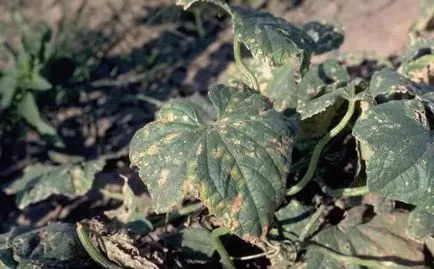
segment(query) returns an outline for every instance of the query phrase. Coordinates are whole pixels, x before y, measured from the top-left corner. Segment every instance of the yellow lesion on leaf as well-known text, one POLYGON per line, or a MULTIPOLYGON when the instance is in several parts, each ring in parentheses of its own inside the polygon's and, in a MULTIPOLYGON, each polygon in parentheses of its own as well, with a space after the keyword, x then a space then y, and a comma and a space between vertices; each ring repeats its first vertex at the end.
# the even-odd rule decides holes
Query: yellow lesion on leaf
POLYGON ((211 152, 211 156, 215 159, 217 159, 221 157, 222 155, 222 150, 221 150, 218 148, 217 148, 211 152))
POLYGON ((171 133, 169 134, 163 138, 163 141, 166 143, 170 142, 175 139, 175 138, 179 136, 179 133, 171 133))
POLYGON ((243 200, 243 196, 242 193, 238 193, 237 195, 232 202, 230 209, 233 214, 237 214, 240 210, 242 205, 243 200))
POLYGON ((147 154, 152 155, 150 156, 155 155, 159 153, 159 147, 156 145, 154 144, 150 146, 147 150, 147 154))
POLYGON ((167 169, 162 169, 160 173, 160 175, 158 179, 158 183, 160 187, 164 185, 167 181, 169 177, 170 171, 167 169))

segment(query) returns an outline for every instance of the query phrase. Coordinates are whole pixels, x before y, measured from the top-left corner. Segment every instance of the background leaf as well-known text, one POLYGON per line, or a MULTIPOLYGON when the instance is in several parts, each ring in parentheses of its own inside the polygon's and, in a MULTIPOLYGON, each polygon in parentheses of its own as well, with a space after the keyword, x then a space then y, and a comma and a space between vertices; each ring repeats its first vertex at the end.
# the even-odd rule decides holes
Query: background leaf
POLYGON ((95 173, 99 172, 102 169, 105 162, 101 160, 78 164, 57 166, 45 165, 41 165, 39 164, 27 167, 22 177, 14 181, 6 188, 6 192, 10 194, 16 194, 16 203, 21 210, 31 204, 39 202, 46 199, 50 196, 56 194, 63 195, 71 198, 83 195, 92 187, 95 173))
POLYGON ((320 54, 334 50, 338 49, 342 44, 344 40, 344 35, 342 25, 338 24, 328 24, 324 22, 313 21, 305 24, 302 28, 312 39, 315 43, 315 53, 320 54))
POLYGON ((410 216, 408 221, 407 230, 408 235, 415 240, 423 241, 426 237, 434 235, 434 213, 427 212, 426 210, 420 209, 420 207, 417 207, 411 211, 410 216))

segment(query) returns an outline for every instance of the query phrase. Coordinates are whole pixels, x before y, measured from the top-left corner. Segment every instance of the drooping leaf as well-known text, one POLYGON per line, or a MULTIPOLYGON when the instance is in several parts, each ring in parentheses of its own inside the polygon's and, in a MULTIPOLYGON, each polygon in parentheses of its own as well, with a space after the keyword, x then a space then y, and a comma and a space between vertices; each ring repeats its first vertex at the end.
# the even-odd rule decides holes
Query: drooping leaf
MULTIPOLYGON (((408 263, 416 268, 423 268, 424 261, 423 246, 416 242, 405 236, 405 230, 408 217, 408 213, 402 212, 394 212, 389 214, 377 215, 367 221, 362 217, 368 208, 364 206, 355 207, 348 211, 345 219, 336 226, 321 230, 314 238, 316 242, 342 254, 366 257, 384 262, 391 260, 398 264, 402 264, 404 266, 397 266, 392 268, 408 268, 408 263)), ((307 258, 308 268, 361 268, 360 266, 347 264, 327 256, 319 252, 313 247, 307 251, 307 258)))
POLYGON ((416 60, 422 56, 425 55, 429 54, 433 54, 434 50, 434 39, 426 39, 422 37, 411 37, 407 46, 407 48, 403 55, 400 57, 401 65, 405 65, 410 62, 416 60))
POLYGON ((423 241, 426 237, 434 235, 434 214, 424 210, 417 207, 411 211, 408 222, 407 230, 407 234, 412 238, 419 241, 423 241))
POLYGON ((320 54, 334 50, 339 48, 342 44, 344 40, 344 35, 342 25, 336 24, 328 24, 323 22, 313 21, 305 24, 302 28, 312 39, 315 43, 315 53, 320 54))
POLYGON ((393 100, 399 95, 421 96, 425 93, 430 91, 430 88, 424 86, 416 83, 402 76, 392 69, 388 68, 381 69, 383 70, 375 72, 370 82, 369 90, 372 96, 381 98, 383 100, 393 100))
POLYGON ((75 225, 69 224, 62 224, 50 224, 45 227, 18 234, 8 240, 8 248, 12 251, 14 259, 18 264, 18 268, 57 268, 74 269, 85 268, 93 264, 90 258, 82 246, 75 231, 75 225))
POLYGON ((159 212, 164 212, 180 202, 187 194, 197 195, 214 215, 223 219, 225 226, 245 238, 251 240, 264 235, 268 229, 273 213, 283 198, 286 178, 290 164, 295 121, 286 121, 282 115, 273 110, 268 99, 247 88, 240 89, 217 85, 209 91, 209 96, 217 112, 218 118, 214 123, 203 117, 205 113, 188 105, 174 101, 161 108, 155 122, 150 123, 136 133, 130 144, 130 159, 132 164, 138 167, 140 176, 147 186, 152 196, 154 209, 159 212))
POLYGON ((23 98, 18 105, 17 109, 20 114, 26 121, 30 125, 37 129, 40 134, 47 135, 55 136, 57 134, 56 129, 44 120, 43 120, 38 108, 36 104, 36 101, 32 93, 28 92, 23 96, 23 98))
POLYGON ((393 101, 375 106, 368 111, 364 117, 360 117, 354 126, 353 135, 359 140, 365 143, 369 149, 370 155, 366 160, 367 185, 370 191, 389 198, 417 205, 430 212, 434 212, 434 148, 433 144, 434 138, 432 130, 430 130, 423 104, 417 100, 393 101))
POLYGON ((223 0, 177 0, 176 3, 176 5, 182 6, 185 10, 191 7, 194 3, 199 2, 205 2, 213 4, 218 6, 225 10, 230 14, 232 13, 232 10, 230 6, 223 0))
POLYGON ((37 164, 26 168, 24 175, 20 178, 14 181, 6 188, 6 192, 10 194, 16 194, 16 203, 21 210, 31 204, 39 202, 46 199, 50 196, 55 194, 62 195, 73 198, 77 196, 84 195, 92 186, 94 178, 94 174, 100 171, 104 165, 104 161, 99 160, 80 164, 66 165, 59 166, 43 165, 37 164))
POLYGON ((311 37, 302 30, 282 19, 265 12, 252 11, 239 7, 233 8, 233 23, 235 35, 245 44, 255 58, 270 66, 281 66, 285 64, 292 63, 296 70, 301 70, 302 74, 307 70, 310 60, 311 55, 315 48, 315 44, 311 37))
MULTIPOLYGON (((285 237, 289 239, 296 240, 305 227, 308 222, 311 215, 315 213, 315 209, 313 207, 305 206, 296 200, 291 200, 291 202, 287 205, 275 213, 278 223, 281 227, 283 231, 285 237)), ((312 227, 311 232, 313 232, 316 230, 312 227)))

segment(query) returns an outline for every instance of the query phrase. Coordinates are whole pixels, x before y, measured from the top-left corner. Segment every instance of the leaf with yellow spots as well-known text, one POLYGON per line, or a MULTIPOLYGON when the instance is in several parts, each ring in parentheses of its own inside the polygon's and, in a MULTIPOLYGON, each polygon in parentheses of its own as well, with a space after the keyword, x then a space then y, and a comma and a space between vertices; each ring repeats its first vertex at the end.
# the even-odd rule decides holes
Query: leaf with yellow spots
POLYGON ((417 205, 429 212, 434 213, 434 133, 429 124, 423 103, 417 100, 402 100, 398 101, 391 101, 374 107, 366 113, 366 117, 360 117, 354 126, 353 133, 357 139, 368 145, 371 152, 370 157, 366 161, 367 184, 371 192, 375 192, 384 197, 417 205))
POLYGON ((275 210, 280 204, 285 192, 286 180, 290 165, 296 121, 286 119, 272 108, 270 101, 258 93, 246 88, 240 89, 216 84, 208 93, 217 113, 217 120, 210 119, 201 109, 184 102, 175 100, 162 107, 155 121, 147 125, 136 133, 130 144, 130 162, 139 168, 140 176, 148 188, 152 196, 154 209, 159 212, 163 212, 180 203, 185 196, 190 195, 199 197, 214 215, 222 219, 223 223, 235 233, 245 238, 256 239, 266 234, 275 210))

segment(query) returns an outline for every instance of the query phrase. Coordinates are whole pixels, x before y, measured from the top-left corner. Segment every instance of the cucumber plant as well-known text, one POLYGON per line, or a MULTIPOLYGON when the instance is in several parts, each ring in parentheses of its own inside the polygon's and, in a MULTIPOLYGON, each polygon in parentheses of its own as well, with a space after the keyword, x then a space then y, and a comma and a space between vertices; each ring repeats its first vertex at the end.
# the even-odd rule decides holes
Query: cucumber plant
MULTIPOLYGON (((191 263, 181 264, 154 241, 149 244, 143 237, 152 232, 159 235, 159 229, 177 218, 193 215, 201 219, 171 235, 159 237, 169 249, 174 247, 184 260, 202 264, 211 261, 216 251, 224 268, 243 267, 240 262, 266 257, 273 268, 431 268, 434 251, 434 94, 432 66, 434 62, 434 39, 425 39, 419 32, 414 32, 405 53, 392 63, 383 60, 372 75, 362 78, 350 73, 347 59, 335 56, 345 37, 341 25, 315 21, 299 26, 265 12, 230 5, 222 0, 178 0, 177 4, 187 9, 198 2, 216 6, 226 13, 233 26, 233 48, 236 70, 229 68, 216 85, 210 86, 207 98, 197 95, 172 100, 161 106, 154 120, 136 132, 130 143, 129 158, 150 193, 153 215, 143 209, 143 203, 149 207, 149 200, 141 201, 127 177, 121 176, 125 182, 121 195, 102 190, 105 196, 124 201, 117 209, 107 211, 103 214, 117 224, 116 228, 109 227, 94 219, 75 224, 52 224, 36 229, 20 227, 0 236, 0 267, 11 268, 37 267, 50 268, 92 268, 96 263, 104 268, 180 268, 191 263), (235 258, 224 244, 228 236, 232 239, 237 237, 260 248, 263 252, 235 258), (330 165, 345 150, 353 152, 347 163, 350 171, 345 178, 330 165), (324 61, 312 60, 316 55, 329 53, 324 61), (243 58, 243 49, 248 50, 252 58, 243 58), (140 252, 137 245, 146 245, 146 252, 140 252), (135 242, 131 235, 141 239, 135 242)), ((56 166, 29 166, 22 177, 5 188, 7 194, 15 194, 17 206, 21 209, 57 194, 73 198, 83 195, 91 189, 97 173, 103 169, 105 159, 86 163, 80 162, 56 166)), ((412 30, 420 31, 428 28, 433 15, 427 9, 412 30)), ((422 1, 422 6, 429 6, 427 1, 422 1)))
MULTIPOLYGON (((337 49, 343 43, 343 32, 339 26, 318 22, 310 22, 299 28, 268 13, 232 6, 221 0, 203 0, 221 8, 231 17, 234 34, 234 57, 237 65, 246 78, 230 86, 219 84, 211 87, 208 96, 215 109, 215 116, 210 118, 198 107, 175 101, 163 106, 154 121, 136 132, 130 146, 131 164, 138 167, 140 176, 150 191, 156 212, 165 212, 189 196, 197 197, 223 225, 214 232, 217 236, 222 234, 222 229, 252 243, 258 243, 270 237, 274 214, 287 196, 291 199, 315 178, 322 191, 328 196, 339 198, 374 193, 381 197, 411 204, 431 217, 434 212, 434 161, 432 121, 432 88, 427 85, 420 85, 408 78, 408 69, 423 66, 414 64, 415 59, 404 59, 401 74, 388 68, 376 73, 370 83, 358 78, 352 79, 338 61, 328 60, 320 65, 311 65, 310 60, 313 56, 337 49), (317 179, 316 172, 323 148, 347 126, 352 121, 353 133, 359 144, 360 161, 366 163, 366 182, 355 182, 351 188, 332 189, 325 180, 317 179), (305 175, 293 184, 286 181, 291 168, 293 149, 303 145, 298 133, 304 133, 304 138, 311 138, 308 131, 313 124, 323 135, 314 148, 305 175), (268 78, 260 78, 243 62, 240 45, 248 49, 259 67, 269 70, 268 78), (330 122, 344 107, 347 111, 335 127, 329 128, 330 122)), ((323 204, 298 234, 298 250, 308 247, 309 268, 317 268, 318 257, 330 257, 330 268, 336 268, 332 264, 381 267, 402 266, 393 262, 358 258, 349 255, 373 255, 373 249, 366 250, 353 247, 353 230, 349 229, 341 236, 346 240, 343 252, 341 242, 337 242, 338 249, 329 249, 325 237, 334 235, 340 231, 322 231, 310 241, 305 239, 314 231, 315 224, 324 209, 323 204)), ((224 248, 216 247, 225 266, 232 268, 233 264, 224 248)), ((176 2, 186 9, 200 0, 180 0, 176 2)), ((433 227, 422 225, 423 234, 432 234, 433 227)), ((356 229, 364 223, 356 221, 350 225, 356 229)), ((286 213, 292 214, 292 201, 286 213)))

